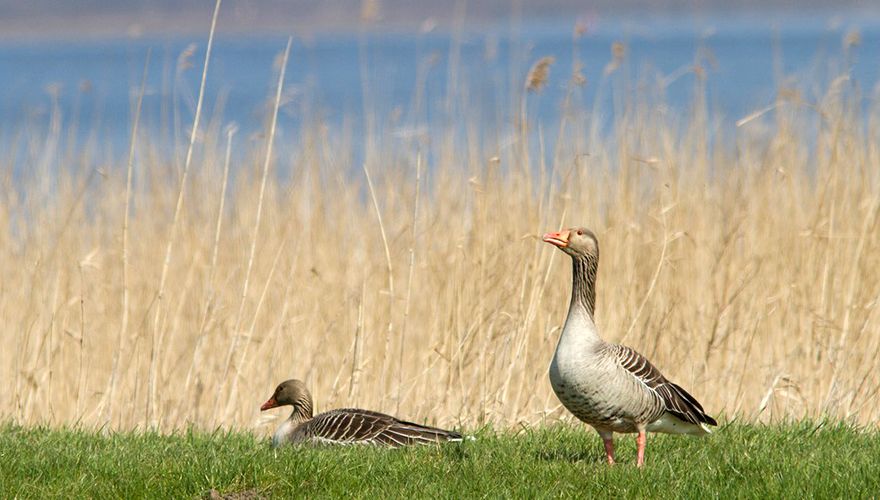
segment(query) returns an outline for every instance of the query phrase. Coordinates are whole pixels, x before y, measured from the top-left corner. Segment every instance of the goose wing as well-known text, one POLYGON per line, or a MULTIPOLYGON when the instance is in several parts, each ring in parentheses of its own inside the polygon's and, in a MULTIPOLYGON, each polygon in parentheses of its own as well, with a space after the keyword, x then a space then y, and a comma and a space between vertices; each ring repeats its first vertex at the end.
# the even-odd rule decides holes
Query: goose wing
POLYGON ((650 390, 659 396, 667 411, 684 421, 698 425, 702 424, 717 425, 715 419, 706 414, 701 404, 682 387, 666 379, 662 374, 647 358, 631 348, 621 345, 613 345, 613 352, 621 366, 639 380, 650 390))
POLYGON ((311 440, 341 444, 369 443, 396 447, 419 444, 437 443, 462 440, 462 436, 455 432, 403 421, 389 415, 361 409, 342 409, 331 411, 318 415, 306 424, 302 431, 311 440))

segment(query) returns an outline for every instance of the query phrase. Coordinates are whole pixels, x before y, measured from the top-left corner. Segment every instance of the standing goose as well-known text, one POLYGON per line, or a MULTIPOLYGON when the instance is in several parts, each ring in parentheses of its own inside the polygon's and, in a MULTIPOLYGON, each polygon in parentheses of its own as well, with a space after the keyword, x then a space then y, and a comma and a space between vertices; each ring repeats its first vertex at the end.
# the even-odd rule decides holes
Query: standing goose
POLYGON ((395 447, 410 445, 462 441, 462 435, 455 432, 404 421, 382 413, 358 409, 339 409, 326 412, 313 416, 311 395, 302 381, 293 379, 285 381, 278 385, 273 394, 261 407, 261 411, 287 405, 294 406, 290 417, 280 425, 273 437, 273 447, 289 443, 358 444, 374 444, 395 447))
POLYGON ((549 370, 551 385, 559 400, 575 417, 595 428, 603 440, 608 463, 614 464, 613 433, 638 433, 637 466, 643 466, 647 431, 679 434, 704 435, 711 432, 707 425, 717 425, 716 421, 705 413, 700 403, 680 386, 668 380, 643 356, 631 348, 603 341, 594 322, 595 290, 599 256, 598 240, 591 230, 583 228, 571 228, 563 231, 548 233, 543 236, 543 241, 556 246, 572 258, 573 268, 572 292, 568 315, 549 370))

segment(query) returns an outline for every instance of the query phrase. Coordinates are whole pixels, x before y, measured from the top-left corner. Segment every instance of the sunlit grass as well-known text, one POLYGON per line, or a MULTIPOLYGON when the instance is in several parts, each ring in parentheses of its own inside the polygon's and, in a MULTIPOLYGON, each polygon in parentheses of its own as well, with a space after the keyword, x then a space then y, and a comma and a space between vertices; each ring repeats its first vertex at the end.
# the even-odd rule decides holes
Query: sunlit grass
POLYGON ((393 497, 397 498, 456 497, 611 497, 776 498, 805 497, 828 498, 857 498, 874 496, 880 486, 880 438, 875 431, 865 432, 844 425, 807 423, 774 426, 731 425, 706 438, 660 436, 649 439, 646 468, 639 470, 633 465, 635 449, 633 437, 619 441, 619 465, 606 466, 600 439, 584 427, 557 426, 499 434, 485 429, 477 433, 477 440, 444 446, 392 450, 368 447, 270 449, 267 441, 249 434, 219 432, 211 434, 183 432, 169 435, 135 432, 102 436, 90 432, 4 426, 0 432, 0 493, 1 497, 194 498, 214 489, 223 494, 240 494, 238 498, 272 497, 393 497))

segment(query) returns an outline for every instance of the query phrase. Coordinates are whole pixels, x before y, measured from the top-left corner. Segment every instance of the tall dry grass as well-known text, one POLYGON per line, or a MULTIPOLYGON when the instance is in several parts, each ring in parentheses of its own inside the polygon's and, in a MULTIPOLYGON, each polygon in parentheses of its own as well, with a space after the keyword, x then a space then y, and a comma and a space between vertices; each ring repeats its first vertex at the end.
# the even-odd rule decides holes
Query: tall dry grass
MULTIPOLYGON (((321 408, 357 405, 444 425, 541 423, 569 417, 552 394, 546 374, 568 303, 570 263, 564 255, 538 240, 541 232, 572 224, 595 228, 601 244, 597 322, 605 338, 634 346, 701 400, 710 413, 764 420, 824 415, 874 423, 880 407, 880 221, 880 156, 876 109, 866 113, 856 86, 844 79, 832 82, 819 100, 782 90, 774 106, 739 121, 711 114, 703 102, 705 75, 697 69, 697 101, 692 112, 672 114, 662 104, 662 83, 640 88, 637 99, 623 99, 610 129, 574 99, 566 99, 556 142, 548 144, 530 113, 540 102, 522 73, 522 100, 510 114, 521 118, 509 134, 471 134, 462 142, 453 128, 428 143, 369 140, 366 165, 351 165, 351 147, 315 124, 293 136, 281 131, 236 160, 234 131, 206 126, 185 166, 172 163, 149 138, 138 134, 132 168, 104 166, 94 148, 62 153, 57 116, 22 151, 35 168, 13 176, 13 160, 4 159, 0 205, 0 343, 0 415, 20 422, 171 429, 187 425, 259 428, 273 424, 257 407, 279 381, 292 376, 307 380, 321 408), (275 167, 291 171, 287 181, 272 173, 275 167), (271 153, 272 140, 290 145, 271 153)), ((624 51, 620 47, 596 84, 612 93, 626 87, 624 51)), ((474 132, 477 123, 462 110, 463 130, 474 132)), ((570 95, 584 79, 576 68, 570 95)))

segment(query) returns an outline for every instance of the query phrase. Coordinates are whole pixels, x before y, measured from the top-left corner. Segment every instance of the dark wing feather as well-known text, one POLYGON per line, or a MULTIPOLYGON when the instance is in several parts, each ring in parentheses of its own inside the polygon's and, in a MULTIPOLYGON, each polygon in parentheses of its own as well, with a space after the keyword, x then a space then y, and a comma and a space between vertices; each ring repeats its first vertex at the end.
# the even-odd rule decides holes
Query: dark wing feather
POLYGON ((458 433, 399 420, 389 415, 360 409, 341 409, 324 413, 316 416, 304 426, 303 431, 308 438, 323 441, 344 444, 364 443, 379 444, 394 447, 425 443, 439 443, 447 441, 460 441, 463 437, 458 433))
POLYGON ((394 423, 381 434, 397 442, 402 442, 407 445, 414 444, 433 444, 452 441, 461 441, 464 437, 456 432, 422 425, 402 420, 394 419, 394 423))
POLYGON ((667 380, 657 368, 648 361, 648 359, 633 349, 622 345, 614 345, 614 351, 622 367, 626 369, 660 397, 667 411, 684 421, 699 425, 703 423, 711 425, 717 425, 716 421, 704 412, 702 405, 692 396, 678 385, 667 380))

